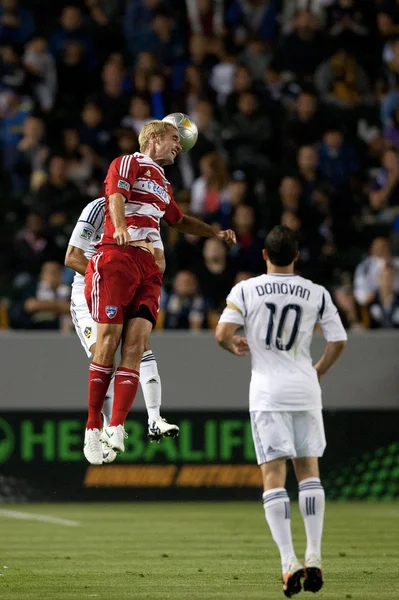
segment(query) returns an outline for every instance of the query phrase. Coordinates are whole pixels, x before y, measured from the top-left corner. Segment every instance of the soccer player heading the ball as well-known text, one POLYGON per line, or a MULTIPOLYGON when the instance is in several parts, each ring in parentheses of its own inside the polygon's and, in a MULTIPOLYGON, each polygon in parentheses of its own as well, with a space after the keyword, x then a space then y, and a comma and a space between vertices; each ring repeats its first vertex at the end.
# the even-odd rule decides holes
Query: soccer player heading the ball
POLYGON ((346 346, 347 335, 330 295, 325 288, 294 274, 294 264, 299 255, 295 233, 286 226, 277 226, 267 234, 263 255, 267 268, 267 274, 238 283, 227 297, 227 305, 217 325, 216 340, 223 348, 239 356, 251 353, 252 369, 249 398, 252 432, 257 459, 261 469, 264 487, 263 502, 266 519, 281 555, 284 595, 289 597, 301 591, 303 576, 305 591, 317 592, 323 585, 321 565, 321 543, 325 505, 324 490, 320 480, 318 457, 322 456, 326 445, 322 414, 321 392, 319 380, 336 361, 346 346), (290 501, 285 487, 287 458, 292 460, 299 487, 299 507, 304 522, 307 540, 304 566, 297 560, 291 536, 290 501), (314 367, 310 354, 310 345, 316 323, 320 326, 327 343, 326 350, 314 367), (246 339, 235 333, 242 325, 245 329, 246 339))
POLYGON ((182 148, 178 129, 171 123, 153 120, 145 125, 139 135, 140 152, 116 158, 110 165, 105 182, 105 194, 106 202, 104 232, 98 246, 98 252, 89 261, 85 275, 85 296, 92 317, 97 323, 97 340, 93 359, 89 372, 88 415, 83 452, 90 464, 103 464, 102 442, 116 452, 123 452, 125 435, 124 423, 135 397, 138 385, 141 359, 157 317, 162 280, 162 273, 154 257, 154 246, 160 239, 160 219, 181 232, 207 237, 217 237, 227 243, 236 243, 235 233, 231 230, 221 231, 195 218, 183 214, 174 199, 171 186, 165 176, 163 167, 172 164, 182 148), (114 357, 122 336, 121 361, 115 372, 114 387, 114 399, 110 424, 102 429, 101 413, 105 397, 114 369, 114 357))

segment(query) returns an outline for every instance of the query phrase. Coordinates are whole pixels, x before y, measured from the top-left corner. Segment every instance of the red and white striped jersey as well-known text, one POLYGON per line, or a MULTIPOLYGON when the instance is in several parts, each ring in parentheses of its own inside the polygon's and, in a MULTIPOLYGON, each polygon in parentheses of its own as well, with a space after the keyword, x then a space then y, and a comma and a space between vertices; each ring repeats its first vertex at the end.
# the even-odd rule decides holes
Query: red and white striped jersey
POLYGON ((147 240, 154 242, 160 240, 160 218, 164 219, 168 225, 172 225, 179 221, 183 215, 180 209, 174 200, 172 186, 165 177, 164 170, 148 156, 140 153, 117 157, 110 165, 105 182, 105 190, 106 204, 104 233, 99 244, 116 244, 113 238, 114 228, 109 212, 109 195, 120 192, 125 198, 125 214, 128 231, 132 241, 147 240))

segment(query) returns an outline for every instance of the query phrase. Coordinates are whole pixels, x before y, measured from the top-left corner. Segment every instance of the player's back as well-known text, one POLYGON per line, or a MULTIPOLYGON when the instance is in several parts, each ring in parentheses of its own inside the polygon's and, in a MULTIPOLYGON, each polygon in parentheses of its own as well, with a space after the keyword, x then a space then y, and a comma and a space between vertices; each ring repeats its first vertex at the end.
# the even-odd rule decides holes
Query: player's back
POLYGON ((245 329, 251 352, 252 362, 251 397, 251 410, 307 410, 321 405, 321 394, 316 373, 312 365, 310 346, 315 325, 323 313, 328 302, 332 303, 328 292, 322 287, 307 279, 292 274, 264 274, 241 283, 242 300, 245 310, 245 329), (253 406, 256 397, 258 406, 253 406))

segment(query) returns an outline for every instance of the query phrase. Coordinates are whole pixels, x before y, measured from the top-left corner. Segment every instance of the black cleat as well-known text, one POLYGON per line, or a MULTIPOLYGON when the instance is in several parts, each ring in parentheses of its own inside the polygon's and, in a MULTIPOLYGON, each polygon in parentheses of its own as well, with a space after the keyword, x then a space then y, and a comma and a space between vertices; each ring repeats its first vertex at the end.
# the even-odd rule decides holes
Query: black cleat
POLYGON ((309 567, 305 566, 305 577, 303 586, 305 591, 307 591, 315 593, 319 591, 323 586, 323 582, 322 569, 318 567, 309 567))
POLYGON ((302 588, 301 584, 301 580, 304 576, 304 570, 302 566, 295 557, 289 565, 289 567, 286 573, 283 577, 283 591, 286 597, 290 598, 294 595, 299 593, 302 588))

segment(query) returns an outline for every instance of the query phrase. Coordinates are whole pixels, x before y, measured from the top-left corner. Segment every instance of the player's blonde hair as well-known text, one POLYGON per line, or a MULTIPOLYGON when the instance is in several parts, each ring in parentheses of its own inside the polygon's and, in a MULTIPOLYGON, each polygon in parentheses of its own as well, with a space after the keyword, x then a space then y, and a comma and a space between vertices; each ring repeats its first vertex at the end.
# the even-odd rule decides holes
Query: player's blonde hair
POLYGON ((170 123, 159 120, 152 120, 145 125, 142 129, 139 135, 138 139, 141 152, 145 152, 148 146, 150 137, 152 133, 153 133, 162 140, 166 132, 168 127, 175 127, 170 123))

